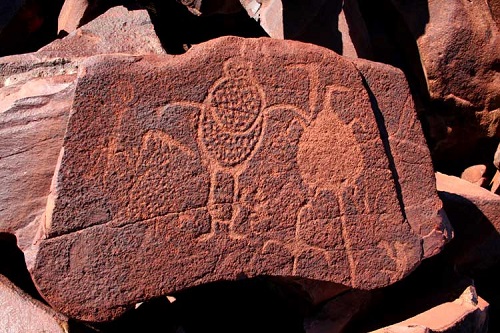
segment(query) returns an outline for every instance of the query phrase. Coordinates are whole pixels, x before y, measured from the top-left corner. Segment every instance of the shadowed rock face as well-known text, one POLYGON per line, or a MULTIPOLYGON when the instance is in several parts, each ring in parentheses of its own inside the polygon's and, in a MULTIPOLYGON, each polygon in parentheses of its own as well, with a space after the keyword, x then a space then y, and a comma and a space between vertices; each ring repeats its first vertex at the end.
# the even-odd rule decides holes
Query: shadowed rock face
POLYGON ((378 288, 399 280, 415 268, 423 258, 437 253, 447 239, 447 224, 440 210, 430 160, 403 76, 391 67, 361 62, 354 63, 324 49, 312 45, 266 39, 243 39, 228 37, 201 44, 182 56, 101 56, 92 58, 81 67, 72 111, 45 217, 46 239, 41 242, 33 273, 38 289, 54 307, 75 318, 96 321, 110 320, 138 301, 212 281, 259 275, 296 276, 339 283, 364 289, 378 288), (389 94, 391 83, 401 87, 389 94))
POLYGON ((445 169, 454 160, 458 160, 472 156, 481 145, 480 138, 500 138, 499 118, 500 114, 500 94, 498 89, 500 81, 500 42, 498 26, 496 22, 495 1, 466 1, 460 0, 442 1, 438 0, 412 1, 391 0, 403 18, 416 40, 425 77, 426 87, 433 105, 432 112, 427 111, 431 129, 430 138, 435 142, 431 148, 439 169, 445 169))

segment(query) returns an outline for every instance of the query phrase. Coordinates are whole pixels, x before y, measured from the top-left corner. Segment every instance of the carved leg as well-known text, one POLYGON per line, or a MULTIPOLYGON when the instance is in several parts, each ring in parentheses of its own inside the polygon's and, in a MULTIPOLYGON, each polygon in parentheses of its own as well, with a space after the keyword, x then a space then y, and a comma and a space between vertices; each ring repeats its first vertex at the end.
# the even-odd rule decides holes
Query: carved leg
POLYGON ((208 210, 215 224, 216 229, 227 229, 233 217, 233 202, 235 182, 234 176, 229 172, 221 170, 217 170, 211 174, 211 185, 209 197, 208 210))

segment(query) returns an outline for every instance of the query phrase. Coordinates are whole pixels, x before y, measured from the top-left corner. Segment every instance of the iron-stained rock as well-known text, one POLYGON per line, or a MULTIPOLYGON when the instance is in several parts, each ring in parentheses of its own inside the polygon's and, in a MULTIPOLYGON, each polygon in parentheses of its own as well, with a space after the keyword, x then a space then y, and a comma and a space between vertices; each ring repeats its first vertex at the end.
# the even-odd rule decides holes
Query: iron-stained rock
POLYGON ((136 54, 151 53, 164 53, 156 36, 152 25, 145 10, 128 12, 124 7, 116 7, 64 38, 54 42, 35 53, 0 58, 0 178, 2 182, 0 189, 0 232, 16 233, 20 242, 19 246, 24 250, 31 244, 36 228, 28 225, 38 223, 46 205, 46 201, 66 127, 74 92, 78 65, 85 57, 103 53, 127 52, 136 54))
POLYGON ((319 47, 298 42, 227 37, 196 46, 184 56, 95 56, 82 66, 67 132, 47 209, 45 227, 47 239, 41 242, 33 275, 40 291, 54 307, 78 319, 99 321, 112 319, 136 302, 207 282, 259 275, 297 276, 369 289, 392 284, 413 270, 423 258, 437 253, 446 240, 446 222, 436 194, 428 155, 403 76, 395 72, 383 74, 387 67, 351 61, 319 47), (399 77, 393 104, 382 86, 399 77))

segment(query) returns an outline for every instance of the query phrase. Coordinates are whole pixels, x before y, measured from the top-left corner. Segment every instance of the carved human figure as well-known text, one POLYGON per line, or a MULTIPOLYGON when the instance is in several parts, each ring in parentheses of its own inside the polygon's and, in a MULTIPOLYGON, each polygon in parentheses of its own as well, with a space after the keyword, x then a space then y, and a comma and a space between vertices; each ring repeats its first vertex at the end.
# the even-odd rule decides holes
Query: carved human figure
POLYGON ((344 123, 332 108, 332 95, 340 88, 336 87, 328 87, 325 99, 325 107, 311 124, 305 128, 300 142, 297 156, 298 166, 303 180, 309 187, 309 202, 298 213, 297 220, 297 236, 308 245, 309 249, 299 254, 294 258, 300 262, 295 265, 297 271, 301 271, 300 261, 308 257, 317 257, 317 260, 329 262, 327 251, 340 252, 345 252, 345 256, 334 256, 339 260, 343 261, 342 266, 350 268, 342 282, 346 283, 355 276, 354 267, 354 261, 346 224, 344 219, 345 209, 341 196, 345 189, 353 184, 363 169, 364 157, 350 124, 344 123), (324 244, 330 244, 326 249, 324 244), (318 233, 318 229, 323 231, 318 233))
POLYGON ((263 111, 265 107, 265 99, 263 91, 253 77, 250 64, 238 58, 232 58, 224 64, 224 74, 209 91, 208 96, 203 105, 199 122, 198 136, 201 150, 205 152, 208 161, 211 174, 211 185, 208 203, 208 209, 212 219, 218 223, 228 224, 233 217, 234 205, 238 198, 238 177, 246 167, 245 162, 249 160, 255 151, 263 133, 263 111))

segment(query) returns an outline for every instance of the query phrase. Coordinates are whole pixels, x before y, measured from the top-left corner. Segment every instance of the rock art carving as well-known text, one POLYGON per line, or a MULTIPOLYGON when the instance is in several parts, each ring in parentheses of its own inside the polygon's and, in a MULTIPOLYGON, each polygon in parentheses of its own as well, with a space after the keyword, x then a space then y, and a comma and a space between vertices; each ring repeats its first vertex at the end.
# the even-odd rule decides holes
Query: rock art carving
MULTIPOLYGON (((166 56, 129 57, 121 55, 92 58, 81 71, 75 99, 53 192, 54 205, 47 210, 47 238, 41 242, 33 275, 40 290, 51 304, 74 317, 86 320, 110 320, 138 301, 211 281, 264 274, 302 277, 335 282, 365 289, 380 287, 399 280, 419 263, 423 256, 422 235, 406 220, 391 171, 380 130, 360 74, 352 63, 319 47, 293 42, 223 38, 192 49, 183 59, 166 56), (60 282, 56 289, 51 281, 57 276, 60 282), (134 83, 140 77, 141 85, 134 83)), ((430 225, 441 229, 443 221, 434 220, 413 222, 418 227, 430 225)))
POLYGON ((238 186, 238 177, 246 167, 245 163, 252 155, 262 137, 263 123, 263 109, 265 109, 265 97, 262 90, 252 77, 251 65, 238 59, 232 59, 224 64, 225 75, 213 86, 203 107, 198 131, 200 148, 205 150, 211 162, 211 186, 208 207, 212 220, 222 222, 231 220, 233 216, 233 203, 237 200, 238 186))

